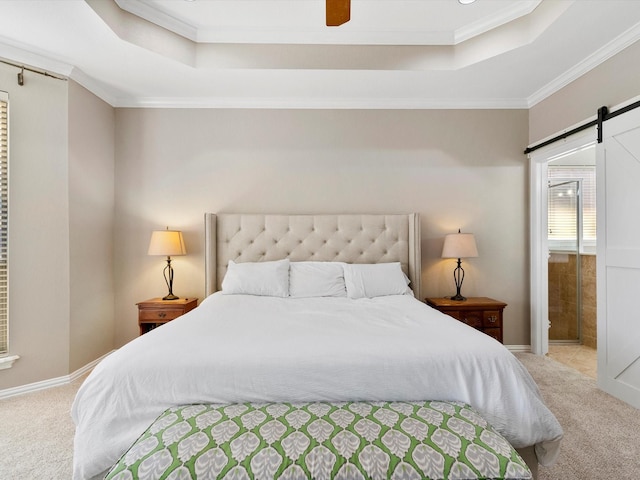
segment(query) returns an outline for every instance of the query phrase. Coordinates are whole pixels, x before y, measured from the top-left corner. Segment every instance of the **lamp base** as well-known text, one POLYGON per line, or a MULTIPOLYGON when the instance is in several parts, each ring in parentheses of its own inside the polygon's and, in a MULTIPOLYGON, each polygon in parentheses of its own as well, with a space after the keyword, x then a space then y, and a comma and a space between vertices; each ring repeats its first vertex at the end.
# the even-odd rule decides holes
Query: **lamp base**
POLYGON ((163 271, 163 275, 168 288, 168 294, 161 299, 170 301, 179 299, 179 297, 173 294, 172 288, 173 284, 173 275, 174 277, 173 269, 171 265, 171 260, 170 256, 167 256, 167 264, 163 271))
POLYGON ((457 266, 454 272, 454 278, 456 286, 456 295, 451 297, 451 300, 458 301, 466 301, 466 297, 461 295, 461 287, 463 282, 464 276, 464 270, 461 266, 461 260, 459 257, 457 260, 457 266))

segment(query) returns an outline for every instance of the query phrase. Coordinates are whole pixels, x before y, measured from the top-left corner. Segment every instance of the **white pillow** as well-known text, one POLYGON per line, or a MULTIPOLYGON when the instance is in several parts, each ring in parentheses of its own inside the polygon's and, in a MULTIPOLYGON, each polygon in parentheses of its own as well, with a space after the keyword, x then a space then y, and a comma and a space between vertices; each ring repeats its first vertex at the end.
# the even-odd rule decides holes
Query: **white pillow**
POLYGON ((285 297, 289 296, 289 259, 276 261, 235 263, 234 261, 229 261, 228 268, 222 283, 222 294, 241 294, 265 296, 285 297))
POLYGON ((303 262, 291 262, 290 265, 289 289, 291 297, 347 297, 344 276, 343 264, 338 262, 321 262, 305 261, 303 262))
POLYGON ((366 297, 369 298, 380 296, 393 295, 403 295, 409 292, 408 283, 408 279, 402 270, 399 262, 392 263, 368 264, 344 264, 344 271, 347 296, 354 299, 366 297))

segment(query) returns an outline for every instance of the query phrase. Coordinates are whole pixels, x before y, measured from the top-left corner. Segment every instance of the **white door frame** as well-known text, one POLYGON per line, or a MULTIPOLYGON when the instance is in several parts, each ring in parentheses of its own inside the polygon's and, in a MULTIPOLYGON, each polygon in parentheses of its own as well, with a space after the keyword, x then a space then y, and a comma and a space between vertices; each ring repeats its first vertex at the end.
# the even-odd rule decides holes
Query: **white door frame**
POLYGON ((553 158, 595 143, 596 134, 596 128, 592 127, 561 141, 535 151, 529 154, 530 164, 530 283, 531 352, 538 355, 545 355, 548 351, 549 342, 548 335, 549 324, 548 307, 548 227, 547 211, 548 207, 548 187, 547 182, 548 164, 553 158))

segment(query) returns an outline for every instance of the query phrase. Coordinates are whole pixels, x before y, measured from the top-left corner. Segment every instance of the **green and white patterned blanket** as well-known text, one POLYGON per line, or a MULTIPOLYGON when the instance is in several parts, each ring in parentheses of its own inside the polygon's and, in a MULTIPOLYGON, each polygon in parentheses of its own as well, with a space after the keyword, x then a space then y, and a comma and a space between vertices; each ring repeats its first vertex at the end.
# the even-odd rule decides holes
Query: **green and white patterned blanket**
POLYGON ((444 479, 532 479, 531 472, 513 447, 474 410, 465 403, 427 401, 423 402, 284 403, 215 405, 198 404, 167 409, 119 460, 106 476, 107 480, 143 479, 154 480, 278 479, 283 480, 323 479, 330 480, 388 479, 399 480, 444 479))

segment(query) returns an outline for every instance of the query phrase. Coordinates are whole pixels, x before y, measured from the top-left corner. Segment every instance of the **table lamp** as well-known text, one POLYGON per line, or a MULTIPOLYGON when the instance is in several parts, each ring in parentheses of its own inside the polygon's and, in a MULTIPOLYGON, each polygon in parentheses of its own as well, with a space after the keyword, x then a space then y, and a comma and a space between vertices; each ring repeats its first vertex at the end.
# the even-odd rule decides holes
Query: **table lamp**
POLYGON ((173 294, 172 288, 173 284, 173 269, 171 265, 171 256, 186 255, 186 249, 181 231, 169 230, 167 226, 167 230, 153 231, 148 250, 148 255, 159 255, 166 256, 167 264, 163 270, 163 274, 168 288, 168 294, 162 300, 175 300, 180 298, 173 294))
POLYGON ((457 289, 456 295, 451 297, 452 300, 465 301, 465 297, 461 295, 461 288, 464 277, 464 271, 461 265, 461 258, 466 258, 479 257, 474 235, 469 233, 462 234, 459 229, 458 233, 450 234, 446 235, 445 238, 441 258, 457 258, 457 266, 454 271, 454 278, 457 289))

